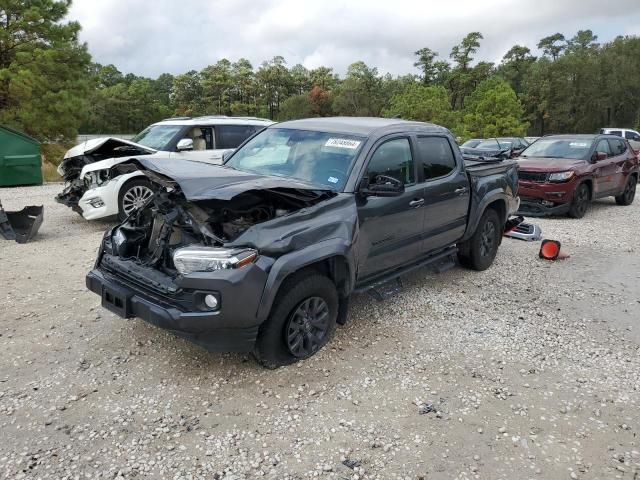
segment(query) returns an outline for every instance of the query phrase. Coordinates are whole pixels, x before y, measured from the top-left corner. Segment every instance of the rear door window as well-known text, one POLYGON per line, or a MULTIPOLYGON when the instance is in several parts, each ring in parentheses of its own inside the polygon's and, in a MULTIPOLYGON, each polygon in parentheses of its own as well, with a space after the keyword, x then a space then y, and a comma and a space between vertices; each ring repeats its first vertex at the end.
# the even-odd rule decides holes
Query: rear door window
POLYGON ((456 162, 449 141, 444 137, 432 137, 417 137, 417 153, 419 162, 421 162, 425 181, 445 176, 452 172, 456 166, 456 162))
POLYGON ((618 130, 612 130, 608 132, 610 134, 622 137, 623 136, 622 131, 618 130))
POLYGON ((639 133, 627 131, 625 133, 625 138, 629 140, 638 141, 640 141, 640 135, 637 134, 639 133))
POLYGON ((609 138, 609 143, 614 156, 622 155, 626 150, 626 143, 624 140, 610 139, 609 138))
POLYGON ((257 131, 257 127, 253 125, 221 125, 216 127, 217 137, 217 149, 234 149, 236 148, 257 131))

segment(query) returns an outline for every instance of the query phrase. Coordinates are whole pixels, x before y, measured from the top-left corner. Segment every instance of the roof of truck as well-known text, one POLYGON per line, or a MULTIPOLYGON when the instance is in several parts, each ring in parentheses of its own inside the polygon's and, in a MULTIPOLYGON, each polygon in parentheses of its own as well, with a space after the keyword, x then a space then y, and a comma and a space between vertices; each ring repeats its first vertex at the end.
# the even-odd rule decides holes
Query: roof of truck
POLYGON ((406 129, 415 129, 419 128, 436 132, 449 132, 445 128, 437 125, 423 122, 410 121, 394 118, 364 117, 322 117, 288 121, 277 124, 274 128, 288 128, 304 130, 323 131, 339 133, 348 133, 364 135, 369 135, 374 132, 381 130, 406 129))

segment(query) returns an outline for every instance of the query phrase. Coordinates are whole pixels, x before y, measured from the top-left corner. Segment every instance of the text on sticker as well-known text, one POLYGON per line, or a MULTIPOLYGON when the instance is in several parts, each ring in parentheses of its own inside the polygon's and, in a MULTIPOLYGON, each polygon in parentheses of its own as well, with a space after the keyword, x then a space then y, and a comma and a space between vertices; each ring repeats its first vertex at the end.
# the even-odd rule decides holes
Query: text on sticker
POLYGON ((332 147, 350 149, 357 149, 361 142, 356 140, 336 138, 329 138, 325 144, 325 147, 332 147))

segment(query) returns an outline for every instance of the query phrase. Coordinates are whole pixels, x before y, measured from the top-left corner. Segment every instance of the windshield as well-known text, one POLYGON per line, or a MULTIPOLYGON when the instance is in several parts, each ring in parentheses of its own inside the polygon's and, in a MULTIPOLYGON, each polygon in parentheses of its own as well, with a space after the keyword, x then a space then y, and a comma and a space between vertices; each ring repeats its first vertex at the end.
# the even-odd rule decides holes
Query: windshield
POLYGON ((354 135, 287 129, 270 128, 257 135, 237 151, 233 155, 225 165, 243 171, 265 175, 272 175, 297 179, 340 191, 345 185, 350 168, 366 138, 354 135))
POLYGON ((528 148, 524 150, 520 158, 535 157, 543 157, 563 159, 586 159, 592 147, 593 140, 589 139, 569 138, 556 139, 548 138, 542 138, 531 144, 528 148))
POLYGON ((134 137, 131 141, 156 150, 165 150, 168 144, 183 127, 179 125, 153 125, 148 127, 134 137))
POLYGON ((498 143, 497 139, 490 139, 480 142, 475 148, 482 149, 506 149, 511 147, 511 142, 502 140, 498 143))
POLYGON ((460 146, 462 147, 471 148, 475 148, 480 142, 481 144, 481 140, 476 139, 472 139, 465 142, 460 146))

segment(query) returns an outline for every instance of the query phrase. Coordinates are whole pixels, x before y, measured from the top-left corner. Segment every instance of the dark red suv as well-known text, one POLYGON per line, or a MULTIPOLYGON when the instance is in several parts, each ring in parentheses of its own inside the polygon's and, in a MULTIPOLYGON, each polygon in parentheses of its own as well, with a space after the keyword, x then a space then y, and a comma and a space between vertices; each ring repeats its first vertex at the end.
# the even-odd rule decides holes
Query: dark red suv
POLYGON ((519 213, 530 216, 559 215, 567 214, 575 218, 582 218, 587 210, 591 201, 601 197, 614 196, 618 205, 630 205, 633 201, 639 174, 638 159, 625 139, 612 135, 555 135, 540 138, 521 153, 519 160, 519 192, 521 203, 519 213))

